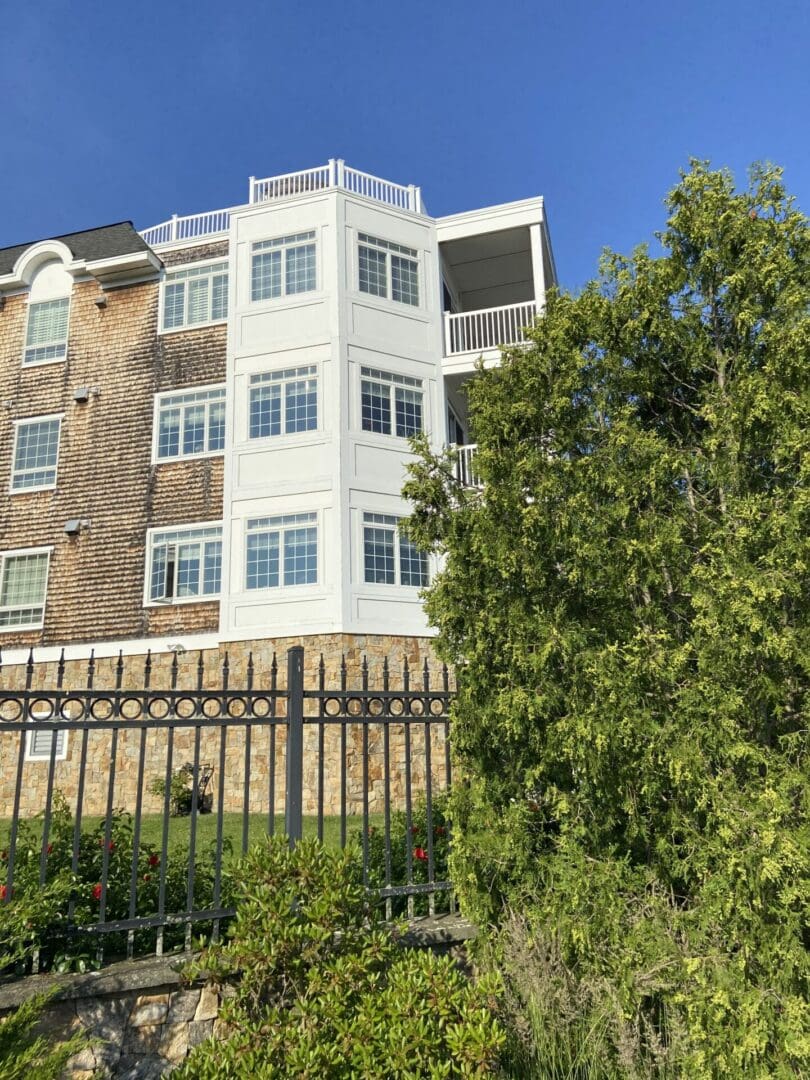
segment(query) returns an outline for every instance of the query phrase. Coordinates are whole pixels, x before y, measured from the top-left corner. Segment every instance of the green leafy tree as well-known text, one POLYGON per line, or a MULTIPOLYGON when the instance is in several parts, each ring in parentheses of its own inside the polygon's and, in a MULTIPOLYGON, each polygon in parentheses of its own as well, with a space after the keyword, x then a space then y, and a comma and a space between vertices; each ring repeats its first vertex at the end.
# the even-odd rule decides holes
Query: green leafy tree
POLYGON ((578 296, 552 295, 525 348, 507 352, 499 369, 478 372, 468 390, 482 491, 464 490, 452 479, 452 460, 423 450, 404 491, 416 506, 408 528, 415 542, 446 557, 426 602, 443 657, 457 667, 460 691, 454 714, 454 750, 466 779, 455 791, 453 876, 468 910, 481 921, 497 921, 505 903, 526 911, 569 979, 601 989, 600 1017, 613 1015, 613 1054, 604 1075, 664 1074, 665 1066, 679 1076, 788 1077, 810 1072, 810 791, 808 780, 810 486, 810 230, 784 189, 778 168, 754 167, 747 190, 737 191, 729 174, 695 161, 670 195, 661 253, 604 254, 599 278, 578 296))

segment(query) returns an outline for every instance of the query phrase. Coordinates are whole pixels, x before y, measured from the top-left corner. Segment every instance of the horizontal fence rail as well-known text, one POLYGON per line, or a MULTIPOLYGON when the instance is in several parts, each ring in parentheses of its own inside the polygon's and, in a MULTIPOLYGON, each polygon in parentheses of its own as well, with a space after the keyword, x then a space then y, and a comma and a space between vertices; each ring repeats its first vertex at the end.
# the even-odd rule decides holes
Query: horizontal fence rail
MULTIPOLYGON (((248 205, 287 198, 322 190, 342 189, 390 206, 421 214, 425 212, 419 187, 413 185, 403 186, 348 167, 341 159, 330 159, 326 164, 309 169, 267 178, 250 177, 248 205)), ((230 227, 230 214, 241 206, 186 216, 174 216, 167 221, 143 230, 140 234, 149 245, 157 246, 226 233, 230 227)))
POLYGON ((446 872, 449 832, 443 801, 451 780, 449 715, 454 693, 446 666, 434 679, 427 664, 414 673, 406 660, 393 675, 388 659, 372 671, 365 659, 356 669, 327 667, 322 657, 305 678, 303 648, 295 647, 287 654, 286 679, 275 658, 261 671, 250 654, 235 688, 227 654, 219 670, 187 657, 157 671, 150 654, 137 674, 121 658, 105 668, 105 687, 92 655, 80 680, 63 658, 43 672, 31 654, 25 669, 0 669, 0 902, 38 901, 44 891, 67 888, 60 913, 36 947, 33 970, 92 960, 93 965, 119 958, 191 949, 193 933, 216 940, 234 913, 232 860, 262 836, 284 832, 292 845, 308 835, 355 851, 366 885, 378 893, 388 915, 450 910, 453 890, 446 872), (9 689, 12 671, 21 678, 19 688, 9 689))
POLYGON ((536 312, 535 301, 467 312, 445 314, 445 356, 469 352, 480 352, 518 344, 526 340, 524 329, 532 325, 536 312))

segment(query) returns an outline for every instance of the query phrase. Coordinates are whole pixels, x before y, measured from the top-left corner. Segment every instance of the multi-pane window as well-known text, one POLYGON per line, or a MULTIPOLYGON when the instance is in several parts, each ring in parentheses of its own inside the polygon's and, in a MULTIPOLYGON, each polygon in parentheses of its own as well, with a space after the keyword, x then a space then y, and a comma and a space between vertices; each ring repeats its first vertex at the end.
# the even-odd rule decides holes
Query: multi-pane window
POLYGON ((361 292, 390 299, 414 306, 419 305, 418 263, 416 250, 385 240, 360 233, 358 247, 359 288, 361 292))
POLYGON ((253 375, 250 380, 249 415, 249 438, 257 438, 315 430, 317 426, 317 370, 315 365, 287 369, 253 375))
POLYGON ((13 491, 51 487, 56 483, 57 462, 61 421, 59 417, 20 421, 16 426, 16 436, 11 485, 13 491))
POLYGON ((47 551, 8 553, 0 555, 0 629, 41 627, 43 620, 48 571, 49 555, 47 551))
MULTIPOLYGON (((49 762, 53 756, 54 761, 64 760, 67 755, 67 733, 64 729, 56 732, 46 729, 39 731, 33 731, 28 733, 26 752, 27 760, 49 762)), ((30 720, 51 719, 60 719, 51 715, 50 710, 39 709, 35 707, 30 714, 30 720)))
POLYGON ((162 326, 164 330, 176 329, 224 320, 228 313, 228 262, 224 261, 202 266, 190 266, 167 272, 163 287, 163 313, 162 326))
POLYGON ((259 301, 316 290, 316 254, 315 231, 310 231, 254 243, 252 247, 251 278, 251 301, 259 301))
POLYGON ((411 377, 363 367, 361 371, 361 409, 362 429, 370 432, 407 437, 423 431, 423 396, 422 381, 411 377))
POLYGON ((205 526, 152 532, 149 543, 148 582, 147 594, 150 602, 171 602, 209 598, 219 595, 221 584, 222 549, 222 530, 220 525, 205 526))
POLYGON ((67 351, 69 308, 70 302, 68 297, 29 304, 24 358, 23 363, 33 363, 64 359, 67 351))
POLYGON ((367 583, 423 587, 428 584, 428 561, 426 553, 419 550, 398 528, 399 519, 394 516, 375 513, 363 513, 364 579, 367 583))
POLYGON ((216 387, 159 396, 156 400, 156 457, 159 461, 223 451, 225 444, 225 387, 216 387))
POLYGON ((286 586, 317 584, 317 515, 313 513, 299 513, 272 517, 247 520, 246 545, 246 588, 250 590, 286 586))

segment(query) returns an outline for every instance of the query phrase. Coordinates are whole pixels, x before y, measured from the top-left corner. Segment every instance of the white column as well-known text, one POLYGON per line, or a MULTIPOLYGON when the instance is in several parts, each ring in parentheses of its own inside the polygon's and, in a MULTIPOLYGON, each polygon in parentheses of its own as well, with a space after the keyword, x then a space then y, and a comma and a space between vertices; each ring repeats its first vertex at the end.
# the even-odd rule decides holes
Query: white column
POLYGON ((545 306, 545 296, 546 286, 544 269, 542 232, 540 223, 529 225, 532 266, 532 271, 536 309, 539 314, 545 306))

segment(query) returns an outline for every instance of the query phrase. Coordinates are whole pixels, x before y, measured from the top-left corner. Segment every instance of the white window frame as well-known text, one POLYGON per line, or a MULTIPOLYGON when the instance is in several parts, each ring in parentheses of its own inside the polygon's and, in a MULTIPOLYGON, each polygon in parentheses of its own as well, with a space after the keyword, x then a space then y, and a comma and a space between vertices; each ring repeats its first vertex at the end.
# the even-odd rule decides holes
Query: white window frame
POLYGON ((25 329, 22 364, 24 368, 31 368, 54 363, 64 363, 67 357, 70 326, 71 300, 70 296, 61 296, 32 301, 28 302, 25 329), (67 309, 66 324, 64 338, 57 339, 31 347, 27 343, 32 309, 48 304, 65 303, 67 309), (60 347, 64 347, 61 355, 37 359, 29 360, 25 357, 30 350, 44 348, 60 347))
MULTIPOLYGON (((49 546, 9 550, 0 552, 0 597, 2 597, 2 590, 5 577, 7 560, 19 557, 36 556, 47 556, 45 583, 41 606, 41 614, 38 620, 7 625, 0 625, 0 633, 15 633, 35 629, 41 629, 44 625, 44 617, 47 600, 48 585, 52 552, 53 548, 49 546)), ((38 605, 10 605, 0 609, 4 611, 23 611, 40 606, 38 605)))
POLYGON ((289 511, 285 513, 246 518, 244 524, 243 555, 244 562, 243 573, 243 585, 246 596, 257 595, 287 593, 316 589, 321 585, 322 561, 322 533, 320 515, 317 511, 289 511), (286 584, 284 580, 285 569, 284 564, 285 553, 284 536, 287 532, 308 527, 315 528, 316 577, 314 581, 286 584), (250 536, 270 532, 279 533, 278 585, 248 586, 248 541, 250 536))
POLYGON ((314 435, 321 431, 322 402, 321 397, 321 373, 319 364, 309 364, 293 367, 287 366, 271 370, 252 373, 248 378, 247 422, 246 439, 252 444, 267 440, 297 440, 314 435), (311 378, 315 380, 316 422, 314 427, 300 430, 287 430, 286 397, 288 385, 311 378), (264 385, 281 387, 280 394, 281 430, 275 434, 251 434, 251 420, 253 391, 264 385))
MULTIPOLYGON (((222 561, 222 545, 220 549, 220 589, 215 593, 204 593, 188 596, 152 597, 152 580, 153 558, 156 547, 155 538, 169 534, 181 534, 170 543, 175 545, 198 542, 201 546, 218 538, 214 535, 194 537, 194 534, 207 530, 219 530, 219 543, 223 545, 223 520, 196 523, 185 523, 151 528, 147 530, 145 558, 144 608, 171 607, 195 603, 205 603, 219 600, 222 594, 222 575, 224 563, 222 561), (183 534, 188 535, 188 541, 183 540, 183 534)), ((201 550, 200 583, 202 587, 202 576, 204 572, 203 560, 204 556, 201 550)), ((176 563, 173 590, 176 585, 176 563)))
POLYGON ((311 294, 318 291, 319 270, 317 229, 312 229, 256 241, 251 244, 248 284, 248 297, 251 304, 260 304, 273 303, 311 294), (288 252, 293 249, 310 246, 314 247, 314 279, 312 288, 287 290, 287 268, 288 252), (280 290, 278 294, 267 296, 254 296, 254 272, 255 260, 268 251, 280 251, 280 290))
MULTIPOLYGON (((206 457, 222 456, 225 451, 225 445, 220 449, 207 449, 197 452, 183 453, 182 449, 185 426, 185 417, 181 415, 180 434, 180 454, 168 456, 159 457, 160 441, 160 419, 162 411, 176 407, 189 406, 193 404, 192 395, 221 393, 221 397, 205 399, 198 403, 205 405, 205 416, 204 425, 206 446, 208 444, 210 433, 210 406, 220 401, 226 406, 226 384, 213 384, 156 394, 154 400, 152 452, 152 463, 157 464, 164 464, 206 457)), ((227 439, 227 408, 226 411, 226 428, 225 439, 227 439)))
POLYGON ((398 435, 396 413, 397 397, 396 392, 397 388, 421 394, 421 427, 414 434, 427 432, 427 418, 426 414, 427 396, 425 384, 423 379, 397 372, 361 365, 359 375, 359 426, 364 435, 387 439, 395 438, 406 442, 410 435, 398 435), (387 386, 390 418, 390 432, 378 431, 364 427, 363 406, 363 385, 365 381, 387 386))
MULTIPOLYGON (((38 732, 28 731, 26 740, 25 761, 42 764, 49 764, 51 760, 53 742, 56 741, 56 752, 53 756, 54 762, 65 761, 67 757, 68 739, 69 731, 64 729, 52 733, 48 750, 44 753, 35 751, 35 742, 38 732)), ((56 719, 49 709, 34 707, 30 712, 29 717, 30 721, 56 719)))
POLYGON ((425 559, 426 581, 417 585, 402 583, 402 557, 401 540, 411 543, 400 531, 401 515, 388 513, 377 510, 362 510, 359 515, 360 523, 360 582, 363 588, 400 589, 416 592, 429 586, 432 575, 430 555, 425 552, 421 552, 425 559), (390 533, 393 538, 394 581, 369 581, 366 576, 366 528, 380 529, 390 533))
MULTIPOLYGON (((14 435, 9 486, 9 493, 15 495, 28 494, 34 492, 55 489, 57 484, 59 452, 61 447, 61 432, 64 413, 22 418, 14 421, 14 435), (18 472, 16 468, 17 451, 20 429, 29 424, 58 421, 58 428, 56 454, 56 460, 53 466, 54 473, 52 482, 30 486, 15 486, 14 481, 18 472)), ((28 472, 43 471, 35 469, 22 470, 28 472)))
POLYGON ((357 258, 356 263, 358 292, 376 299, 383 299, 416 310, 422 307, 422 272, 419 251, 408 246, 362 232, 357 233, 357 258), (385 292, 377 292, 363 286, 360 264, 361 248, 371 249, 377 256, 383 255, 385 259, 385 292), (394 257, 414 264, 416 281, 416 301, 394 296, 394 287, 392 263, 394 257))
POLYGON ((230 286, 230 259, 226 256, 218 258, 166 267, 161 281, 159 305, 158 334, 169 334, 202 328, 226 323, 230 304, 229 292, 230 286), (197 322, 188 322, 189 305, 188 300, 189 289, 188 281, 205 279, 209 280, 208 293, 208 319, 197 322), (166 310, 166 291, 168 286, 177 284, 185 282, 184 295, 184 317, 182 325, 169 327, 164 326, 166 310), (213 309, 213 278, 224 274, 226 278, 225 295, 225 315, 217 318, 211 317, 213 309), (198 274, 192 272, 203 271, 198 274))

